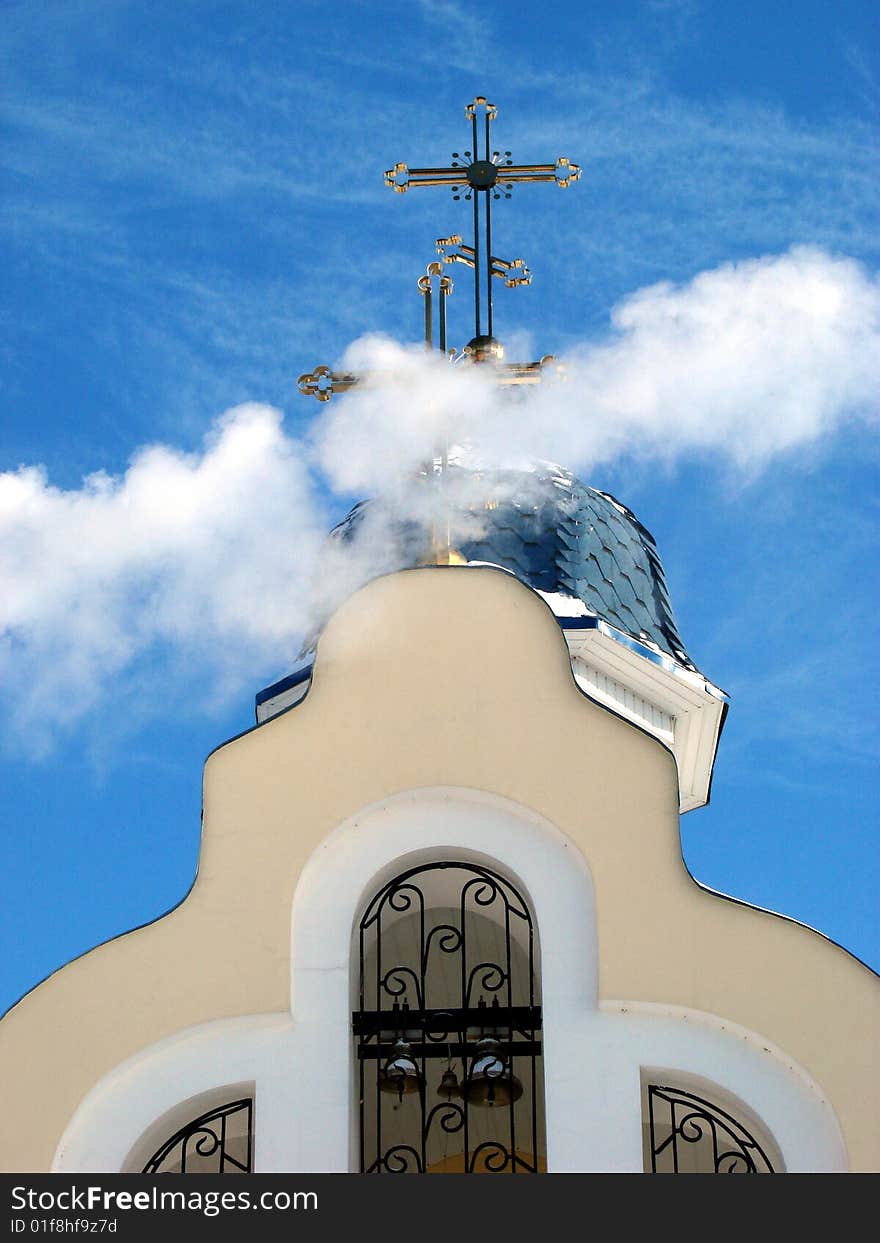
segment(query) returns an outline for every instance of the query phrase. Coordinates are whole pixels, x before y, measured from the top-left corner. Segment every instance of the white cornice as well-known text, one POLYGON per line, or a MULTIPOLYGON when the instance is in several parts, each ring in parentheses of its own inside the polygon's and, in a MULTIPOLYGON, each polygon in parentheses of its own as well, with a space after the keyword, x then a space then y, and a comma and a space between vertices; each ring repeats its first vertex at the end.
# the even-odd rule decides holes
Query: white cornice
POLYGON ((573 672, 578 685, 593 698, 662 741, 676 756, 679 776, 680 810, 685 812, 707 804, 712 772, 727 696, 699 674, 676 664, 670 657, 657 655, 634 641, 597 619, 594 626, 562 626, 572 657, 573 672))

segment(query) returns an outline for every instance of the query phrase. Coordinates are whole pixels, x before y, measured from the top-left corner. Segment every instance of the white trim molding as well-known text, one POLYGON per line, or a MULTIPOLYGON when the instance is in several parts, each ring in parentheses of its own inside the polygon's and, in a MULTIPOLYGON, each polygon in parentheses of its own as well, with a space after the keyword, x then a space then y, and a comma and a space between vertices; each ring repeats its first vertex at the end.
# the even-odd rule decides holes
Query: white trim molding
POLYGON ((573 674, 578 685, 593 699, 653 735, 671 749, 676 758, 679 781, 679 804, 682 814, 708 803, 711 778, 727 696, 703 677, 678 665, 670 658, 651 660, 620 640, 609 627, 602 623, 589 629, 563 628, 571 654, 573 674))
POLYGON ((806 1072, 760 1035, 700 1011, 628 1001, 598 1003, 598 960, 593 882, 585 858, 557 827, 527 808, 479 791, 443 787, 402 792, 361 810, 329 834, 311 856, 297 883, 291 911, 291 1012, 219 1020, 181 1031, 136 1054, 104 1077, 81 1102, 59 1144, 53 1167, 56 1172, 106 1172, 122 1170, 141 1137, 180 1103, 225 1084, 255 1084, 255 1171, 260 1172, 345 1172, 357 1169, 357 1111, 351 1015, 357 984, 353 937, 364 903, 394 874, 423 863, 453 857, 487 864, 509 877, 530 904, 540 945, 548 1171, 555 1172, 639 1172, 642 1168, 641 1076, 644 1068, 658 1067, 707 1080, 745 1103, 771 1133, 789 1172, 845 1171, 847 1156, 832 1107, 806 1072))

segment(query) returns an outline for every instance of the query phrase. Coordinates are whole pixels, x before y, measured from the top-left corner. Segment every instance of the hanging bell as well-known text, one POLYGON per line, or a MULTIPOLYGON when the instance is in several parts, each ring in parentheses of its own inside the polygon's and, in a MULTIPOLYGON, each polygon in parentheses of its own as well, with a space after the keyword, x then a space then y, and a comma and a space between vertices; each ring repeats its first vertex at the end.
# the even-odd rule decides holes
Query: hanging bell
POLYGON ((397 1094, 401 1102, 404 1095, 418 1091, 421 1085, 421 1074, 413 1056, 411 1044, 399 1037, 392 1045, 389 1058, 380 1073, 380 1089, 385 1092, 397 1094))
POLYGON ((438 1089, 437 1095, 446 1098, 448 1102, 454 1096, 461 1096, 461 1091, 457 1075, 454 1069, 450 1066, 443 1072, 438 1089))
POLYGON ((519 1099, 523 1092, 522 1083, 510 1070, 504 1060, 499 1042, 492 1037, 484 1037, 477 1042, 475 1056, 471 1070, 460 1090, 461 1096, 470 1104, 483 1107, 504 1106, 519 1099))

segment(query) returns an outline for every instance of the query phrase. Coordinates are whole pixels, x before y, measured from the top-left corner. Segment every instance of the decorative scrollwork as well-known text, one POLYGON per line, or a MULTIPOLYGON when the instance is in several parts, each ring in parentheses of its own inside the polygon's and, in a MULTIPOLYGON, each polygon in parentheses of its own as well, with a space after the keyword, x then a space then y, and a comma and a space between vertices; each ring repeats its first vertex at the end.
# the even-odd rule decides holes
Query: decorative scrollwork
POLYGON ((455 860, 412 869, 394 878, 372 898, 360 922, 360 1008, 353 1016, 360 1068, 362 1169, 368 1172, 422 1172, 448 1161, 465 1172, 537 1172, 540 1013, 536 995, 534 928, 527 905, 508 880, 480 865, 455 860), (462 1150, 450 1155, 447 1136, 459 1136, 462 1150))
POLYGON ((200 1132, 195 1132, 191 1133, 186 1142, 193 1140, 196 1134, 199 1134, 199 1138, 195 1140, 194 1147, 197 1154, 202 1157, 207 1157, 218 1151, 220 1147, 220 1137, 213 1131, 206 1128, 201 1128, 200 1132))
POLYGON ((477 1169, 489 1173, 500 1173, 505 1171, 507 1167, 513 1165, 513 1158, 511 1152, 502 1144, 498 1141, 493 1140, 480 1143, 470 1155, 467 1172, 472 1174, 477 1169))
POLYGON ((431 928, 426 939, 422 959, 422 971, 426 972, 429 964, 431 947, 436 937, 436 943, 441 953, 451 955, 460 952, 462 947, 462 930, 450 924, 440 923, 431 928))
POLYGON ((157 1174, 172 1173, 250 1173, 252 1158, 252 1124, 253 1102, 249 1098, 232 1102, 195 1118, 177 1131, 160 1146, 143 1168, 143 1173, 157 1174), (198 1158, 197 1169, 191 1168, 194 1156, 198 1158))
POLYGON ((491 906, 500 897, 500 890, 491 877, 487 876, 481 876, 470 881, 462 889, 462 904, 464 904, 467 896, 471 896, 476 905, 483 907, 491 906))
POLYGON ((463 1129, 465 1122, 465 1111, 463 1107, 450 1101, 441 1103, 433 1107, 427 1117, 424 1125, 425 1137, 429 1136, 435 1119, 438 1120, 439 1129, 448 1134, 457 1133, 463 1129))
POLYGON ((420 979, 416 972, 409 967, 398 965, 389 969, 381 979, 381 991, 389 996, 398 1000, 405 999, 411 985, 415 994, 415 1006, 420 1010, 425 1002, 420 979))
POLYGON ((509 973, 496 963, 482 962, 472 968, 469 974, 465 991, 465 1007, 472 1005, 473 990, 475 981, 480 991, 491 994, 498 994, 509 980, 509 973))
POLYGON ((742 1152, 727 1151, 719 1154, 715 1162, 715 1173, 758 1173, 757 1168, 751 1158, 742 1152))
POLYGON ((683 1154, 682 1144, 697 1146, 702 1166, 715 1173, 774 1173, 774 1168, 765 1150, 743 1124, 719 1106, 682 1089, 668 1086, 648 1085, 650 1145, 652 1172, 680 1172, 680 1158, 683 1154))
POLYGON ((710 1118, 700 1112, 692 1112, 680 1118, 676 1128, 679 1138, 688 1143, 697 1143, 714 1134, 714 1127, 710 1118))
POLYGON ((420 909, 424 909, 424 899, 422 893, 416 886, 407 884, 397 884, 388 893, 388 904, 393 911, 400 913, 411 911, 415 899, 420 909))
POLYGON ((411 1145, 398 1144, 388 1149, 377 1164, 388 1173, 407 1173, 414 1172, 423 1173, 424 1169, 420 1155, 411 1145))

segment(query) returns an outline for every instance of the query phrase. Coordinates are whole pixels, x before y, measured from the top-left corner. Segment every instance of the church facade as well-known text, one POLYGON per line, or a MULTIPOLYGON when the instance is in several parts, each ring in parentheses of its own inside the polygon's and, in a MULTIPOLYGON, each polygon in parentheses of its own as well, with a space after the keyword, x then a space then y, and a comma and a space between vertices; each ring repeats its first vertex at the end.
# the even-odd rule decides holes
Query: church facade
POLYGON ((15 1006, 0 1027, 6 1126, 0 1165, 4 1170, 139 1171, 154 1169, 290 1171, 626 1171, 704 1168, 727 1172, 876 1170, 879 1165, 874 1052, 879 992, 869 969, 811 929, 701 889, 684 868, 679 843, 680 773, 671 747, 581 688, 559 620, 536 592, 501 569, 449 566, 405 570, 373 580, 342 605, 322 632, 307 693, 299 702, 213 752, 205 768, 203 837, 197 880, 184 902, 161 920, 108 943, 67 965, 15 1006), (434 958, 446 957, 452 970, 432 975, 434 958))
MULTIPOLYGON (((655 541, 624 504, 544 462, 520 471, 468 467, 443 444, 402 494, 419 498, 421 521, 380 499, 359 505, 334 532, 328 554, 370 551, 361 585, 321 618, 293 674, 257 695, 257 726, 213 751, 204 768, 202 837, 196 881, 175 910, 72 961, 24 997, 0 1022, 0 1169, 6 1172, 245 1173, 848 1172, 880 1170, 877 1047, 880 995, 875 974, 815 930, 706 890, 689 875, 681 854, 679 816, 706 804, 728 699, 692 662, 678 633, 655 541)), ((484 210, 486 250, 441 238, 443 257, 475 269, 475 336, 456 361, 505 386, 540 383, 548 362, 508 364, 492 332, 491 278, 527 284, 523 262, 498 260, 490 250, 489 203, 519 182, 577 180, 576 164, 514 165, 489 149, 493 107, 480 96, 466 111, 474 129, 468 167, 388 170, 388 186, 446 185, 484 210)), ((299 386, 323 401, 361 381, 319 366, 299 386)), ((435 262, 424 280, 427 345, 432 344, 431 281, 443 269, 435 262)), ((440 347, 445 355, 446 277, 439 285, 440 347)))

